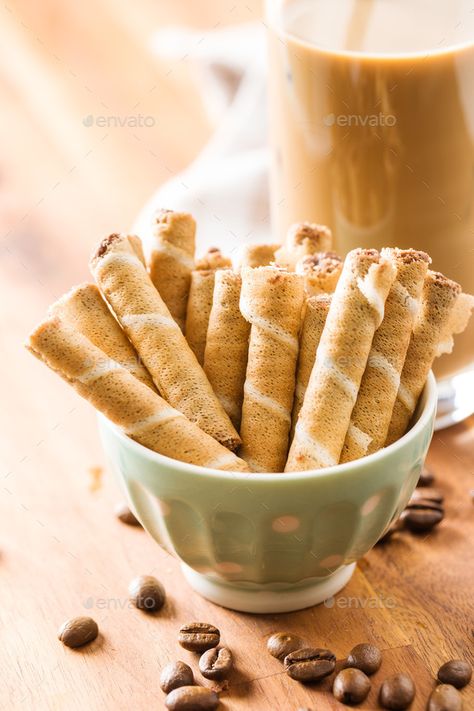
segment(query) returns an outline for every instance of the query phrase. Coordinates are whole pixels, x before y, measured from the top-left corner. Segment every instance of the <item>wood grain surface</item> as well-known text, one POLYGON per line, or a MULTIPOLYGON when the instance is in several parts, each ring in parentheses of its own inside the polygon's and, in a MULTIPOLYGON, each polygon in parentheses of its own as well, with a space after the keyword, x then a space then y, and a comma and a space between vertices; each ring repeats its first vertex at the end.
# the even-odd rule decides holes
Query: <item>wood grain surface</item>
MULTIPOLYGON (((177 658, 196 661, 176 643, 179 625, 194 618, 217 624, 237 661, 229 689, 221 694, 223 710, 294 711, 303 706, 320 711, 345 708, 330 695, 328 681, 318 687, 304 687, 286 677, 279 662, 265 652, 265 639, 277 629, 299 633, 314 645, 331 647, 340 659, 359 641, 375 642, 384 650, 384 660, 364 709, 377 709, 377 690, 385 675, 407 669, 415 676, 418 691, 412 710, 423 710, 439 664, 454 656, 473 660, 473 554, 474 423, 473 419, 435 436, 428 461, 446 498, 447 519, 429 536, 401 534, 360 561, 351 583, 328 604, 294 614, 257 616, 229 612, 204 601, 186 586, 176 562, 141 530, 120 524, 113 511, 122 494, 104 465, 92 410, 21 347, 27 334, 52 300, 87 276, 87 257, 92 246, 103 233, 128 228, 139 208, 156 187, 192 159, 209 135, 210 127, 186 62, 160 63, 150 53, 151 32, 160 26, 185 22, 202 28, 259 18, 259 2, 160 0, 84 0, 80 3, 45 0, 8 2, 0 10, 0 113, 2 148, 0 155, 0 287, 2 390, 0 414, 0 501, 2 526, 0 536, 0 709, 90 711, 164 708, 158 677, 163 664, 177 658), (151 617, 130 607, 126 589, 131 578, 141 573, 157 575, 165 584, 169 600, 161 613, 151 617), (90 613, 99 623, 101 636, 85 650, 73 651, 58 643, 55 632, 66 617, 90 613), (158 117, 154 130, 85 127, 83 117, 113 114, 126 115, 137 111, 158 117)), ((473 684, 462 692, 466 709, 474 709, 473 684)))

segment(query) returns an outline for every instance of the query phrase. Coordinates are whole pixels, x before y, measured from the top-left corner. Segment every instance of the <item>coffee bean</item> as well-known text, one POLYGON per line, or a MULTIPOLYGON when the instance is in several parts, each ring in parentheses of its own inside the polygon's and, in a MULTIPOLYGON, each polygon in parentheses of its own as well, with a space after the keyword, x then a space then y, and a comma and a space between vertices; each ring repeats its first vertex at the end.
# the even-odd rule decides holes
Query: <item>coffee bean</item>
POLYGON ((435 479, 434 474, 425 467, 423 467, 422 471, 418 480, 417 487, 429 487, 433 484, 435 479))
POLYGON ((169 711, 213 711, 219 706, 219 698, 215 691, 209 688, 194 686, 183 686, 172 691, 165 699, 165 704, 169 711))
POLYGON ((402 711, 410 705, 414 698, 416 692, 414 683, 409 675, 401 673, 388 678, 384 681, 380 689, 379 700, 382 707, 388 709, 395 711, 402 711))
POLYGON ((363 643, 355 646, 350 652, 347 659, 347 666, 359 669, 368 675, 371 675, 378 671, 382 662, 382 655, 380 649, 372 644, 363 643))
POLYGON ((141 524, 126 504, 118 504, 115 510, 116 517, 122 522, 127 525, 134 526, 141 526, 141 524))
POLYGON ((303 642, 299 637, 290 633, 284 633, 282 632, 271 635, 267 641, 267 649, 270 654, 281 661, 289 654, 292 652, 302 648, 303 642))
POLYGON ((218 645, 220 640, 220 633, 218 629, 209 623, 197 622, 192 622, 182 626, 179 632, 178 642, 184 648, 190 651, 201 653, 218 645))
POLYGON ((169 693, 175 689, 184 686, 192 686, 194 683, 194 677, 192 669, 185 663, 181 661, 176 661, 178 662, 170 663, 163 668, 160 677, 160 687, 165 693, 169 693))
POLYGON ((70 648, 74 648, 82 646, 96 639, 99 631, 97 623, 91 617, 85 616, 79 616, 65 621, 58 631, 58 639, 70 648))
POLYGON ((232 669, 233 663, 233 659, 231 651, 224 647, 219 649, 215 648, 208 649, 201 657, 199 661, 199 668, 202 675, 208 679, 220 681, 228 677, 232 669))
POLYGON ((434 502, 438 504, 442 504, 444 500, 444 495, 438 490, 434 488, 430 488, 426 487, 421 489, 415 489, 410 499, 409 503, 415 503, 421 500, 430 502, 434 502))
POLYGON ((304 683, 311 682, 316 682, 332 673, 335 669, 336 657, 330 650, 318 648, 303 648, 292 652, 284 658, 284 663, 285 669, 288 675, 293 679, 304 683))
POLYGON ((444 509, 440 504, 422 499, 416 502, 410 503, 402 514, 401 518, 406 528, 411 531, 417 533, 430 531, 435 526, 440 523, 444 516, 444 509))
POLYGON ((427 709, 427 711, 461 711, 463 704, 461 695, 454 686, 446 684, 441 684, 433 690, 429 698, 427 709))
POLYGON ((445 684, 450 684, 459 689, 464 687, 470 682, 472 675, 472 666, 467 662, 463 660, 451 660, 442 665, 439 670, 437 675, 439 680, 440 681, 445 684))
POLYGON ((162 608, 165 602, 166 594, 163 585, 153 576, 144 575, 136 577, 132 580, 129 586, 129 592, 130 598, 134 605, 139 609, 150 613, 155 612, 162 608))
POLYGON ((342 703, 349 705, 355 705, 361 703, 367 696, 370 690, 371 686, 370 680, 363 671, 355 668, 345 668, 340 671, 334 679, 333 688, 333 693, 336 699, 342 703))

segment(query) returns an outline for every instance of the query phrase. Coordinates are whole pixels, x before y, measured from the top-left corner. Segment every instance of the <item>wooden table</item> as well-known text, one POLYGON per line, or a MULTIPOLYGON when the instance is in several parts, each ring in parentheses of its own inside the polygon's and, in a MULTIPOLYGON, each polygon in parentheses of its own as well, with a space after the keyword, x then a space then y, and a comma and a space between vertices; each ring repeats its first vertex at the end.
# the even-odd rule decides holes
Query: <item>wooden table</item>
MULTIPOLYGON (((72 3, 16 1, 0 9, 0 85, 2 144, 0 175, 2 363, 1 452, 0 616, 2 621, 0 709, 90 711, 163 708, 163 695, 158 686, 159 670, 168 660, 191 658, 175 642, 179 625, 194 618, 214 622, 235 654, 237 667, 228 691, 222 694, 222 709, 290 710, 303 706, 321 710, 341 708, 324 686, 306 689, 286 677, 279 663, 265 652, 265 638, 276 629, 299 633, 316 645, 330 647, 342 659, 356 642, 373 641, 384 649, 384 661, 364 709, 376 709, 376 691, 382 678, 396 670, 411 670, 419 691, 412 709, 423 709, 438 666, 452 656, 473 659, 472 594, 474 575, 472 564, 473 516, 474 420, 435 436, 428 461, 446 498, 447 517, 435 532, 422 538, 404 534, 364 557, 349 585, 328 605, 288 615, 256 616, 232 613, 209 604, 188 589, 175 562, 141 530, 122 525, 112 511, 120 496, 115 482, 105 470, 92 411, 70 389, 22 349, 22 340, 55 297, 87 276, 87 256, 93 244, 106 232, 127 228, 150 192, 194 156, 211 131, 185 62, 159 63, 151 56, 147 45, 152 29, 168 23, 187 22, 206 27, 259 17, 258 3, 219 0, 203 2, 101 0, 72 3), (163 612, 152 618, 131 608, 127 599, 128 581, 140 573, 155 574, 165 583, 169 600, 163 612), (65 617, 91 613, 100 625, 101 637, 83 651, 72 651, 59 644, 55 632, 65 617), (160 118, 154 130, 102 129, 83 125, 85 115, 128 114, 137 109, 160 118)), ((465 709, 474 708, 474 687, 464 690, 465 709)))

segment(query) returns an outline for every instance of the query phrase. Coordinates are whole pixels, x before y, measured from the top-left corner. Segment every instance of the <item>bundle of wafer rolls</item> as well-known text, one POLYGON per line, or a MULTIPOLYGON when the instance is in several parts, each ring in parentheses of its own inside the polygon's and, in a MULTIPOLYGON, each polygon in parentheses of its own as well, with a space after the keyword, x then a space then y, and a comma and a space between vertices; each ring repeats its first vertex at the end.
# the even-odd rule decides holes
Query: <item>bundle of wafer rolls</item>
POLYGON ((430 256, 415 249, 355 249, 343 258, 333 251, 331 230, 322 224, 302 223, 291 226, 284 244, 245 245, 234 267, 231 259, 214 246, 201 256, 195 253, 196 222, 189 213, 160 210, 154 217, 151 242, 146 257, 138 236, 114 233, 101 240, 91 255, 90 268, 95 281, 74 287, 51 306, 45 320, 34 329, 27 344, 29 350, 135 441, 159 454, 213 470, 266 473, 285 473, 329 467, 370 455, 402 437, 409 429, 434 359, 453 350, 453 337, 465 329, 474 306, 474 297, 463 293, 460 286, 441 274, 430 270, 430 256))

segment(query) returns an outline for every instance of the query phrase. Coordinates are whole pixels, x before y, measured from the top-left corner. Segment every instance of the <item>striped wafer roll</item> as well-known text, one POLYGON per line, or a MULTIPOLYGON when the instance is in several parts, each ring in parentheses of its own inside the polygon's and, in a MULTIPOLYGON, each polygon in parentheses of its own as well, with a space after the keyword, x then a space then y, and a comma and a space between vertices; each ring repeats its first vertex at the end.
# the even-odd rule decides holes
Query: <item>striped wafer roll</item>
POLYGON ((151 251, 149 267, 150 275, 152 281, 172 315, 183 331, 185 323, 187 303, 192 271, 194 267, 195 238, 196 224, 192 216, 187 213, 168 210, 161 210, 156 214, 153 232, 153 243, 151 251))
POLYGON ((39 325, 31 335, 27 346, 30 351, 64 379, 82 396, 133 439, 152 450, 181 461, 211 468, 232 471, 249 471, 246 464, 171 406, 156 393, 139 381, 127 370, 111 359, 76 329, 63 322, 57 317, 52 317, 39 325))
POLYGON ((332 234, 330 229, 324 225, 320 225, 313 223, 304 222, 294 224, 289 228, 285 242, 275 253, 275 260, 280 266, 288 268, 290 270, 294 270, 297 262, 306 256, 314 254, 318 252, 328 252, 332 246, 332 234))
POLYGON ((102 292, 151 375, 156 386, 165 399, 205 431, 230 449, 234 449, 241 443, 238 435, 214 393, 211 386, 182 333, 148 275, 125 239, 119 235, 113 235, 103 240, 91 260, 91 269, 102 292))
POLYGON ((240 263, 240 268, 246 267, 250 267, 254 268, 263 266, 267 266, 271 263, 275 261, 275 252, 282 246, 279 244, 247 244, 243 246, 240 263))
POLYGON ((251 325, 248 360, 243 400, 241 430, 242 446, 240 454, 254 471, 267 472, 283 472, 288 446, 288 438, 291 422, 291 412, 295 383, 295 372, 298 353, 298 339, 304 295, 303 277, 275 267, 243 268, 240 305, 241 313, 251 325))
POLYGON ((296 264, 295 271, 304 277, 305 290, 308 296, 313 296, 325 293, 332 293, 334 292, 343 267, 343 259, 333 252, 323 252, 305 257, 296 264))
POLYGON ((376 451, 384 446, 399 385, 402 371, 413 327, 420 305, 421 294, 430 259, 424 252, 413 250, 388 249, 382 251, 382 255, 391 260, 396 268, 396 276, 386 300, 384 319, 375 333, 366 367, 352 414, 341 457, 341 462, 351 461, 376 451))
POLYGON ((461 287, 441 274, 429 270, 423 286, 421 308, 415 322, 401 375, 400 383, 392 414, 385 444, 390 444, 397 440, 406 432, 434 360, 445 349, 441 344, 448 341, 447 327, 452 316, 457 299, 461 292, 461 287))
POLYGON ((331 301, 331 295, 326 294, 308 298, 305 303, 304 319, 299 341, 299 351, 296 375, 296 383, 292 414, 291 441, 293 437, 297 420, 303 403, 306 390, 315 360, 318 346, 325 324, 331 301))
POLYGON ((244 384, 247 364, 250 325, 241 314, 239 304, 242 280, 240 276, 228 268, 216 271, 213 302, 209 322, 204 361, 204 370, 218 398, 237 430, 240 426, 244 384))
POLYGON ((210 248, 204 256, 196 264, 196 268, 191 274, 191 282, 188 301, 185 330, 186 338, 199 363, 203 366, 209 319, 212 306, 216 270, 233 266, 231 260, 223 255, 218 248, 210 248))
POLYGON ((137 353, 103 299, 96 284, 84 283, 73 288, 50 307, 49 311, 51 315, 60 317, 62 321, 75 328, 105 353, 109 357, 131 372, 136 378, 155 390, 152 378, 141 362, 137 353))
POLYGON ((285 471, 316 469, 338 464, 355 402, 375 332, 383 320, 385 301, 395 275, 395 270, 391 262, 381 257, 377 251, 372 249, 356 249, 347 255, 342 273, 332 298, 331 304, 298 420, 285 471))

